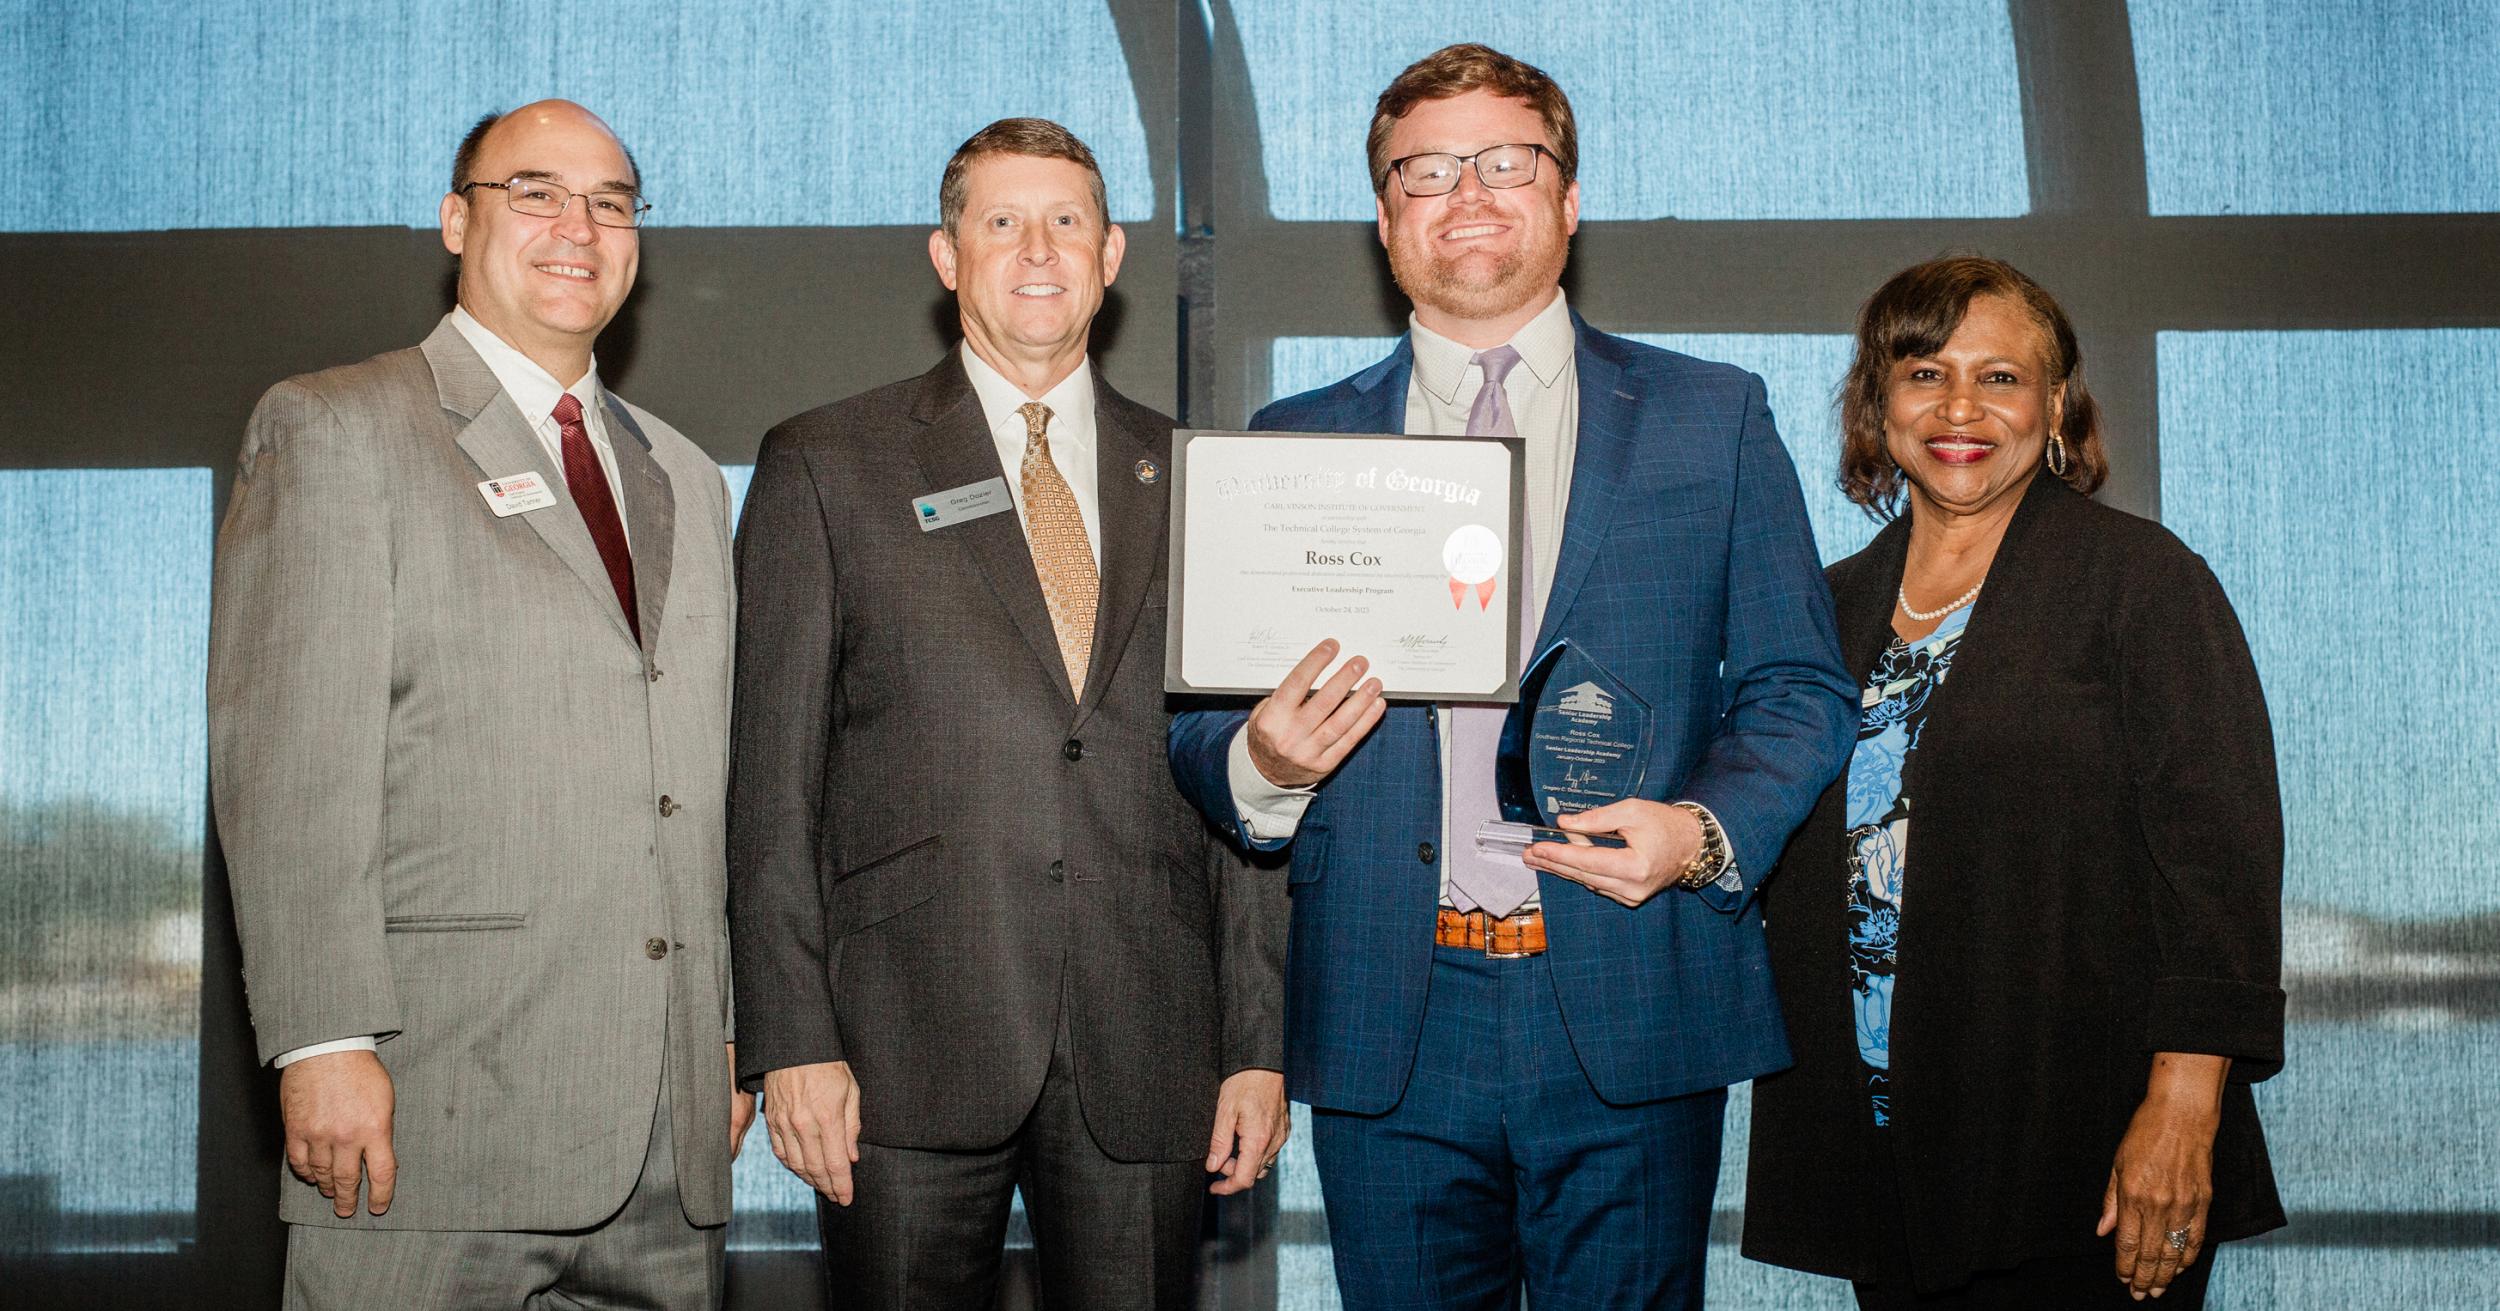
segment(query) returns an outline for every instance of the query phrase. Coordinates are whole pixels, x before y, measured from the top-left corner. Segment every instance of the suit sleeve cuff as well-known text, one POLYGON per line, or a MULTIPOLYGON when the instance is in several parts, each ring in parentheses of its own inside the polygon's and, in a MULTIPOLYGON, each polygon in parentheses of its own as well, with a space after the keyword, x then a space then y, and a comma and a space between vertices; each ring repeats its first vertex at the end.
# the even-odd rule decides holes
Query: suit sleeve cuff
POLYGON ((1316 790, 1312 788, 1283 788, 1267 780, 1250 760, 1245 733, 1235 732, 1228 750, 1227 765, 1231 793, 1244 831, 1252 840, 1263 843, 1281 842, 1292 837, 1316 790))
POLYGON ((1243 1022, 1227 1022, 1222 1041, 1222 1063, 1227 1075, 1253 1069, 1265 1069, 1281 1073, 1283 1069, 1283 1027, 1280 1014, 1271 1009, 1245 1018, 1243 1022))
POLYGON ((765 1075, 774 1070, 805 1065, 845 1062, 848 1054, 837 1039, 820 1043, 775 1043, 761 1037, 743 1036, 733 1041, 737 1051, 736 1086, 740 1091, 761 1092, 765 1075))
POLYGON ((363 1035, 307 1045, 283 1052, 274 1057, 270 1063, 272 1068, 281 1069, 293 1063, 310 1057, 352 1050, 373 1051, 377 1050, 377 1038, 371 1035, 363 1035))

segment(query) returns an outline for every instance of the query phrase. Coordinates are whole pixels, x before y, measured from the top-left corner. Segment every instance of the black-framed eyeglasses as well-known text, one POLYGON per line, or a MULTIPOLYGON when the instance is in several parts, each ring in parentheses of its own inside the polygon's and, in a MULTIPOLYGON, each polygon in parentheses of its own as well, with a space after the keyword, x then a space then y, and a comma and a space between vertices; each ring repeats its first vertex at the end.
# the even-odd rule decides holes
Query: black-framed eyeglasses
POLYGON ((462 194, 475 187, 506 191, 509 207, 515 212, 535 217, 552 218, 562 216, 576 194, 583 196, 587 213, 594 224, 615 228, 638 228, 651 206, 634 193, 615 191, 576 193, 556 183, 538 178, 515 177, 507 182, 471 181, 458 188, 462 194))
POLYGON ((1490 146, 1468 157, 1436 152, 1413 155, 1390 161, 1389 172, 1397 177, 1406 195, 1420 197, 1447 195, 1458 187, 1463 169, 1472 163, 1481 184, 1488 189, 1506 189, 1528 185, 1536 179, 1538 155, 1553 156, 1543 145, 1521 143, 1490 146))

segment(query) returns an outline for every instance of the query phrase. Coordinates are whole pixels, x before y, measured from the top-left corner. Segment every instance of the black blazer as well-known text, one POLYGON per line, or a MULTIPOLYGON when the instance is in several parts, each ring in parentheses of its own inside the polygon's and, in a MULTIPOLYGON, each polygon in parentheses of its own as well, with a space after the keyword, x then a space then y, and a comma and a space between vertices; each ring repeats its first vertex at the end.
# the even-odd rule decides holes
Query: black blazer
POLYGON ((862 1086, 862 1138, 896 1148, 981 1149, 1008 1141, 1040 1093, 1064 1005, 1086 1122, 1114 1159, 1178 1161, 1204 1156, 1220 1079, 1243 1068, 1282 1068, 1283 879, 1240 861, 1175 791, 1166 764, 1165 644, 1169 420, 1095 381, 1102 586, 1084 695, 1073 697, 1024 534, 1013 510, 923 533, 913 498, 1008 477, 957 352, 926 374, 799 415, 765 436, 737 542, 740 606, 729 810, 729 880, 739 1074, 749 1087, 775 1067, 847 1059, 862 1086))
MULTIPOLYGON (((2159 525, 2094 503, 2045 475, 2028 488, 2007 531, 1904 780, 1913 811, 1891 1037, 1892 1127, 1874 1130, 1857 1055, 1846 951, 1845 774, 1794 837, 1765 896, 1772 959, 1797 1065, 1755 1084, 1744 1250, 1753 1259, 1862 1281, 1900 1269, 1903 1230, 1917 1286, 1931 1290, 2038 1257, 2108 1251, 2094 1232, 2115 1151, 2145 1091, 2152 1053, 2169 1049, 2233 1057, 2214 1154, 2210 1238, 2232 1240, 2280 1226, 2284 1219, 2249 1087, 2282 1067, 2284 998, 2279 983, 2282 832, 2271 732, 2256 672, 2231 606, 2205 563, 2159 525)), ((1861 683, 1885 648, 1910 534, 1906 516, 1830 571, 1847 666, 1861 683)))

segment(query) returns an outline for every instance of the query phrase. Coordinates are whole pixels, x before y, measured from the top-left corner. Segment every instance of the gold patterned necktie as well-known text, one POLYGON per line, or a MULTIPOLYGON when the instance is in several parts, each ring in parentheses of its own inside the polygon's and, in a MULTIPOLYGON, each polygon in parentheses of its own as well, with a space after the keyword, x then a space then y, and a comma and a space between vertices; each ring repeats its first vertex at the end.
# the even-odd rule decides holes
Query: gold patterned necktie
POLYGON ((1030 550, 1063 658, 1072 693, 1081 697, 1089 663, 1099 587, 1098 573, 1079 504, 1050 457, 1047 429, 1053 412, 1041 402, 1027 402, 1017 409, 1026 422, 1028 441, 1020 466, 1020 484, 1030 550))

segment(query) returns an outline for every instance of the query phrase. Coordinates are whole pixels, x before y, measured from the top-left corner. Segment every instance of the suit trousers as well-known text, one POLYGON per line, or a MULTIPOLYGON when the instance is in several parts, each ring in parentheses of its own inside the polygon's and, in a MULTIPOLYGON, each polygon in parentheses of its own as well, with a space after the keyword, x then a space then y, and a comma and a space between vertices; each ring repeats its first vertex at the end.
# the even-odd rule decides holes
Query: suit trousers
POLYGON ((383 1305, 402 1311, 492 1311, 503 1307, 537 1311, 678 1311, 721 1306, 726 1226, 697 1227, 686 1219, 678 1192, 667 1080, 663 1074, 641 1175, 620 1211, 592 1229, 559 1232, 384 1230, 290 1224, 283 1306, 289 1311, 362 1311, 383 1305))
POLYGON ((1041 1304, 1056 1311, 1116 1311, 1187 1308, 1194 1304, 1196 1257, 1208 1178, 1201 1162, 1120 1162, 1105 1155, 1085 1125, 1064 1008, 1047 1074, 1035 1105, 1012 1139, 990 1150, 948 1151, 898 1148, 862 1141, 853 1171, 856 1193, 848 1208, 817 1198, 830 1311, 990 1311, 997 1295, 1012 1197, 1021 1190, 1038 1260, 1041 1304))
POLYGON ((1415 1065, 1399 1104, 1378 1116, 1320 1109, 1313 1116, 1313 1146, 1328 1217, 1341 1298, 1349 1311, 1516 1308, 1522 1284, 1535 1311, 1592 1308, 1699 1308, 1725 1104, 1724 1089, 1632 1105, 1609 1105, 1596 1095, 1577 1061, 1544 955, 1510 959, 1445 946, 1436 949, 1415 1065))

